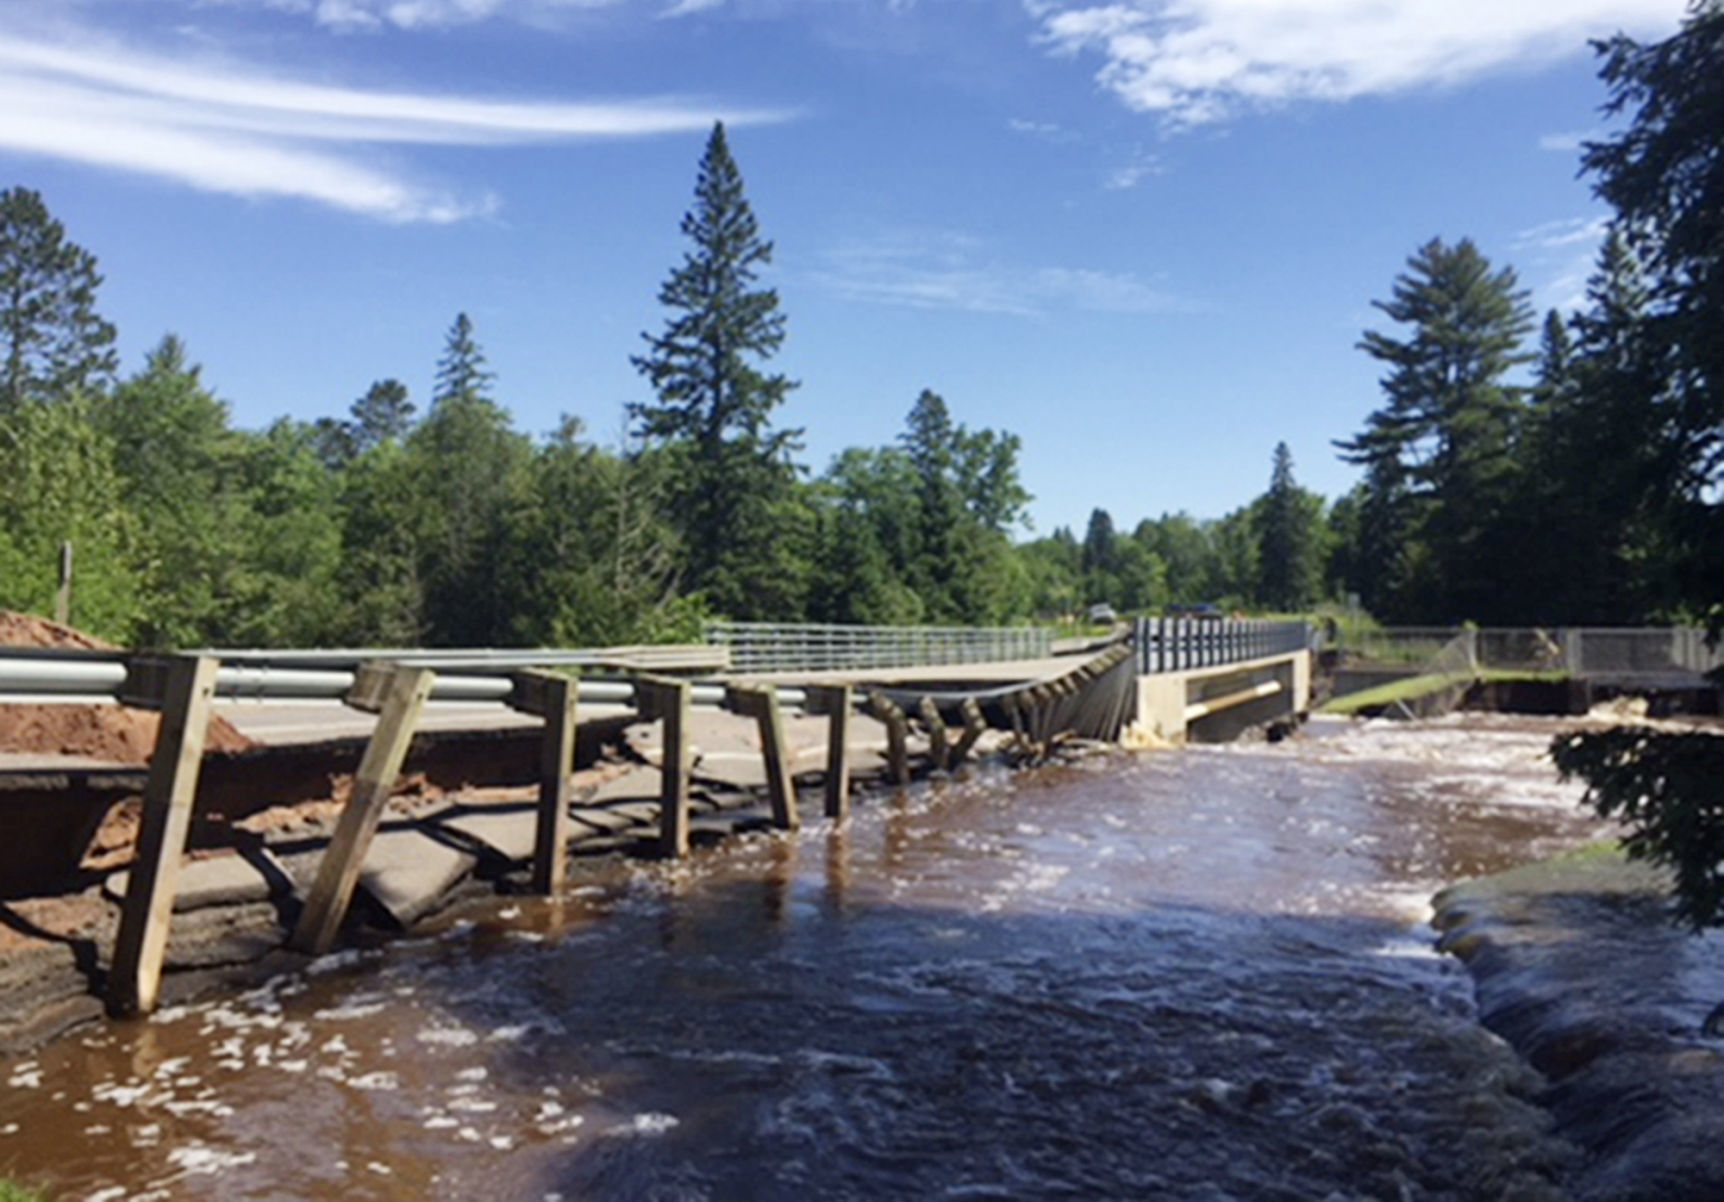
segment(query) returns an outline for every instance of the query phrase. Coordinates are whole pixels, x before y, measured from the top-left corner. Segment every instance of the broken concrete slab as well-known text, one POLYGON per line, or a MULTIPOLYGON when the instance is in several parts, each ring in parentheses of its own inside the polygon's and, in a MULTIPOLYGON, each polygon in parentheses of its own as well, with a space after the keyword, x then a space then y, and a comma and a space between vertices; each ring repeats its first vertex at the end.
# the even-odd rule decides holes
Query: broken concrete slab
MULTIPOLYGON (((266 847, 246 851, 187 860, 180 867, 173 909, 177 913, 219 905, 233 905, 262 901, 292 893, 294 885, 283 864, 266 847)), ((123 902, 129 885, 130 871, 120 871, 109 876, 103 883, 104 893, 117 903, 123 902)))
POLYGON ((477 857, 436 840, 423 831, 411 826, 377 832, 366 855, 358 884, 404 928, 442 903, 453 886, 479 863, 477 857))
POLYGON ((537 836, 536 814, 530 810, 511 810, 494 812, 470 811, 441 817, 437 824, 484 845, 505 858, 516 861, 524 861, 532 858, 537 836))

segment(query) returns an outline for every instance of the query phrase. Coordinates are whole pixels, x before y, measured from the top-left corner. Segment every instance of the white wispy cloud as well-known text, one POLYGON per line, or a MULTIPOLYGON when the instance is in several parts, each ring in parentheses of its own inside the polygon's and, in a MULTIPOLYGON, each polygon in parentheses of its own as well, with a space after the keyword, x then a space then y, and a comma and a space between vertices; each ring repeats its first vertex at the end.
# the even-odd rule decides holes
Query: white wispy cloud
POLYGON ((1113 168, 1105 176, 1104 185, 1108 190, 1119 191, 1134 189, 1145 180, 1164 174, 1165 168, 1158 156, 1138 149, 1127 163, 1113 168))
MULTIPOLYGON (((510 18, 536 24, 578 11, 609 8, 628 0, 213 0, 231 6, 261 7, 307 15, 321 26, 344 31, 368 31, 388 27, 407 29, 447 28, 497 18, 510 18)), ((684 0, 699 5, 702 0, 684 0)))
POLYGON ((1097 80, 1132 109, 1159 114, 1171 127, 1192 126, 1224 120, 1240 111, 1300 101, 1336 101, 1464 82, 1489 72, 1587 53, 1587 40, 1623 29, 1640 33, 1673 31, 1682 14, 1682 0, 1161 0, 1111 0, 1105 3, 1075 3, 1070 0, 1024 0, 1046 46, 1061 55, 1098 54, 1102 60, 1097 80))
POLYGON ((1077 136, 1056 122, 1035 120, 1013 117, 1008 120, 1008 128, 1015 133, 1056 142, 1071 141, 1077 136))
POLYGON ((962 233, 918 231, 854 239, 838 245, 824 256, 825 267, 811 274, 814 282, 844 299, 909 308, 940 309, 1029 317, 1060 310, 1121 313, 1191 312, 1201 307, 1157 288, 1132 275, 1089 268, 1015 266, 990 259, 982 242, 962 233))
MULTIPOLYGON (((380 161, 379 147, 401 157, 409 147, 433 145, 506 146, 559 140, 627 138, 706 129, 716 117, 738 124, 786 119, 786 112, 721 108, 667 97, 588 103, 531 100, 504 101, 425 93, 370 90, 301 82, 234 63, 173 59, 99 43, 87 35, 52 39, 9 31, 0 21, 0 149, 166 178, 195 188, 234 195, 293 197, 397 222, 448 222, 491 211, 497 200, 482 189, 467 195, 420 181, 411 167, 380 161)), ((459 0, 473 8, 490 0, 459 0)))
POLYGON ((1564 131, 1541 136, 1538 145, 1541 150, 1559 152, 1571 152, 1579 150, 1585 143, 1601 141, 1607 136, 1607 131, 1597 126, 1586 130, 1564 131))
POLYGON ((1587 283, 1594 269, 1599 249, 1608 231, 1608 218, 1600 215, 1559 219, 1543 223, 1518 232, 1512 241, 1518 258, 1528 265, 1528 279, 1533 282, 1534 301, 1542 309, 1553 308, 1571 313, 1585 306, 1587 283))
POLYGON ((676 2, 663 10, 659 15, 663 19, 674 19, 722 7, 727 0, 676 0, 676 2))

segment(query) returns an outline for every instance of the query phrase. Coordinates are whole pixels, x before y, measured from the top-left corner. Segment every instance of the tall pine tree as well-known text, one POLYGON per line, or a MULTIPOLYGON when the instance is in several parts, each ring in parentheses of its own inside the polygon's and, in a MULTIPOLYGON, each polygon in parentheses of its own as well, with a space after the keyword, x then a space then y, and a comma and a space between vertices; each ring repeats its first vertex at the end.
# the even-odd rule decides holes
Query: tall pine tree
POLYGON ((1520 393, 1504 377, 1529 358, 1519 348, 1534 319, 1512 268, 1494 269, 1469 238, 1451 246, 1435 238, 1420 248, 1395 282, 1391 299, 1373 303, 1409 332, 1402 338, 1367 330, 1358 346, 1388 368, 1381 382, 1387 399, 1357 438, 1338 444, 1345 459, 1367 467, 1368 498, 1363 518, 1384 542, 1401 543, 1408 577, 1393 597, 1392 615, 1429 620, 1496 619, 1504 603, 1500 569, 1510 552, 1495 525, 1512 495, 1516 465, 1514 452, 1520 393))
POLYGON ((760 271, 771 263, 773 244, 762 238, 721 122, 714 127, 698 170, 694 205, 684 216, 680 230, 693 244, 659 290, 659 302, 671 311, 662 334, 643 334, 649 350, 631 361, 653 387, 657 400, 629 405, 637 434, 674 458, 673 499, 688 557, 686 583, 719 612, 738 618, 784 618, 799 613, 806 557, 801 544, 812 539, 812 519, 794 494, 795 472, 789 458, 797 448, 800 430, 772 428, 772 416, 796 385, 782 374, 768 374, 759 366, 779 351, 786 333, 776 290, 758 286, 760 271))
POLYGON ((1261 604, 1286 613, 1304 610, 1317 599, 1322 574, 1321 521, 1321 501, 1299 487, 1294 478, 1291 452, 1284 441, 1275 447, 1271 482, 1256 511, 1259 550, 1256 598, 1261 604))
POLYGON ((95 295, 102 281, 93 254, 66 239, 63 225, 51 216, 38 192, 16 186, 0 193, 0 357, 0 412, 31 400, 59 400, 106 381, 117 367, 114 327, 95 311, 95 295))

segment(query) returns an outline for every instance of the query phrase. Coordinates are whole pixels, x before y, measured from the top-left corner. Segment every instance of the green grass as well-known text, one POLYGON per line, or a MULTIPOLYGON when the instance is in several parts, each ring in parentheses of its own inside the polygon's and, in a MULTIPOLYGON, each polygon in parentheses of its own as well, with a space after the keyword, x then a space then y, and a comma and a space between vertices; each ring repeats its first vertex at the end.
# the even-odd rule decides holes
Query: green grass
POLYGON ((45 1202, 44 1196, 37 1192, 26 1188, 8 1179, 0 1178, 0 1202, 45 1202))
POLYGON ((1441 692, 1457 685, 1503 681, 1558 681, 1566 679, 1566 673, 1559 671, 1528 671, 1484 669, 1476 673, 1441 673, 1410 677, 1332 699, 1317 711, 1325 714, 1352 715, 1364 710, 1392 705, 1398 702, 1408 702, 1441 692))

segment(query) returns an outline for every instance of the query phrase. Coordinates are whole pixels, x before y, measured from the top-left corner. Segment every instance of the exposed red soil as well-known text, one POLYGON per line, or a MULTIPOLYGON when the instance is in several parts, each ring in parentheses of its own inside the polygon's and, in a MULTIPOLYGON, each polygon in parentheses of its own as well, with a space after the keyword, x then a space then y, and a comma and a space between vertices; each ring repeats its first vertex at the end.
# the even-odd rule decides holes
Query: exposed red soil
MULTIPOLYGON (((118 706, 56 705, 0 705, 0 751, 84 756, 117 763, 141 765, 147 763, 154 748, 160 718, 153 712, 118 706)), ((73 629, 36 616, 0 610, 0 646, 88 650, 116 650, 112 645, 73 629)), ((206 737, 206 750, 221 752, 246 750, 256 746, 223 718, 211 717, 206 737)))

